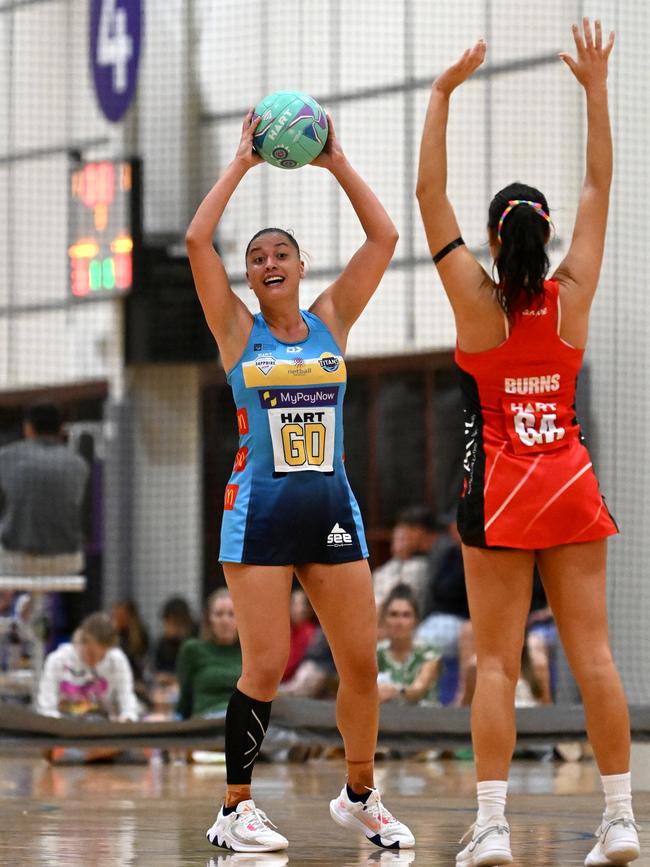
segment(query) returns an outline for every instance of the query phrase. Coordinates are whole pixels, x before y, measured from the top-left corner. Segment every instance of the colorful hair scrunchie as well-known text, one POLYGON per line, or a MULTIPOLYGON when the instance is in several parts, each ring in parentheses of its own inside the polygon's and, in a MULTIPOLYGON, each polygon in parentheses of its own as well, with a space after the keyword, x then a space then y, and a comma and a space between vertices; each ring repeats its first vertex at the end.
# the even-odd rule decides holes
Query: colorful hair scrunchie
POLYGON ((518 205, 525 204, 535 209, 539 215, 547 221, 551 227, 554 227, 549 215, 543 210, 542 203, 525 200, 509 200, 508 205, 503 212, 498 223, 497 232, 497 239, 500 244, 502 241, 501 234, 504 221, 508 214, 518 205))

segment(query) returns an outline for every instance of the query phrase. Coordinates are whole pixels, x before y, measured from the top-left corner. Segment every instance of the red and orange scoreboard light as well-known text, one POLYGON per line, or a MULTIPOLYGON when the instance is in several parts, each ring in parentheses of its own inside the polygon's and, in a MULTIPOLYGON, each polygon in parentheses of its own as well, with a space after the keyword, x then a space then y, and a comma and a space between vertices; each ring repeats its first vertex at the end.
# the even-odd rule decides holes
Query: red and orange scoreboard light
POLYGON ((81 299, 94 297, 124 295, 134 287, 134 260, 139 243, 140 185, 139 160, 105 160, 76 164, 70 175, 69 236, 68 255, 70 274, 70 291, 73 297, 81 299))

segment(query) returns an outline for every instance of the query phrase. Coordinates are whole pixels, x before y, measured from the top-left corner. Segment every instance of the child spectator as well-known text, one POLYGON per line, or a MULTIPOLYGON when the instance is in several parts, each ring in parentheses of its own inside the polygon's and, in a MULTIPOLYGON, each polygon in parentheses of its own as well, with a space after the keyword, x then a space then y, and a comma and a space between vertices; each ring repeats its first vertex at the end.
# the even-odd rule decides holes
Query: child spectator
POLYGON ((188 604, 184 597, 174 596, 167 599, 161 610, 162 632, 155 645, 153 655, 153 677, 148 694, 151 711, 149 719, 168 719, 173 717, 179 694, 179 689, 176 673, 177 658, 182 644, 189 638, 196 637, 197 627, 188 604))
POLYGON ((129 663, 123 651, 116 646, 117 635, 109 617, 102 613, 95 613, 86 617, 74 634, 72 643, 63 644, 47 656, 39 686, 37 701, 37 712, 46 716, 56 717, 67 716, 98 716, 123 721, 139 719, 138 703, 133 687, 133 678, 129 663))
POLYGON ((161 610, 162 634, 154 647, 154 669, 156 673, 175 674, 177 658, 181 646, 187 638, 195 637, 197 633, 197 627, 188 604, 184 597, 174 596, 167 599, 161 610))
POLYGON ((118 644, 128 658, 133 674, 135 692, 142 702, 148 703, 148 691, 145 682, 147 671, 148 655, 150 643, 148 632, 141 617, 135 601, 129 598, 114 602, 111 611, 111 619, 117 632, 118 644))

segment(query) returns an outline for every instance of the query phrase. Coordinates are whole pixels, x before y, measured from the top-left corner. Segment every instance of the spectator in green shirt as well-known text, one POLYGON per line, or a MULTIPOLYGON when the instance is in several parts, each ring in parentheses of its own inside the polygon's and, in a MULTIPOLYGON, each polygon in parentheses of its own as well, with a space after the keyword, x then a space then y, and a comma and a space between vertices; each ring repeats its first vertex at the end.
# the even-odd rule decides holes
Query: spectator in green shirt
POLYGON ((389 594, 380 609, 380 622, 385 638, 378 643, 377 654, 379 675, 378 682, 380 701, 402 700, 412 703, 432 703, 436 701, 435 685, 440 673, 440 653, 434 646, 414 640, 415 630, 418 623, 418 609, 411 587, 399 583, 389 594))
POLYGON ((207 600, 201 637, 189 639, 180 647, 177 663, 177 674, 179 685, 179 698, 176 712, 184 719, 194 716, 224 714, 232 693, 241 674, 242 660, 233 604, 229 592, 225 589, 219 589, 211 594, 207 600))

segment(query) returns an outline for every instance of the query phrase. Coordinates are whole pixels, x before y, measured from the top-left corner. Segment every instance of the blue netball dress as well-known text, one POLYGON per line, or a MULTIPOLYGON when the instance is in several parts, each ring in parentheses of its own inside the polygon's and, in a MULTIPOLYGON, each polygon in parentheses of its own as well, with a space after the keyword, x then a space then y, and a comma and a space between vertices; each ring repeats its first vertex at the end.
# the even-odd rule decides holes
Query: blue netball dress
POLYGON ((257 313, 244 353, 227 376, 236 405, 240 442, 232 473, 225 492, 220 554, 221 562, 273 565, 351 562, 368 556, 361 515, 344 470, 342 406, 346 387, 346 366, 329 328, 315 315, 302 309, 301 314, 309 330, 306 340, 291 345, 278 340, 270 331, 262 315, 257 313))

